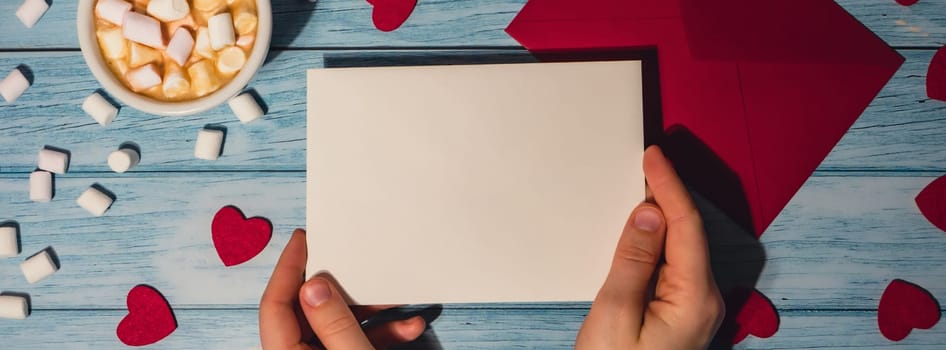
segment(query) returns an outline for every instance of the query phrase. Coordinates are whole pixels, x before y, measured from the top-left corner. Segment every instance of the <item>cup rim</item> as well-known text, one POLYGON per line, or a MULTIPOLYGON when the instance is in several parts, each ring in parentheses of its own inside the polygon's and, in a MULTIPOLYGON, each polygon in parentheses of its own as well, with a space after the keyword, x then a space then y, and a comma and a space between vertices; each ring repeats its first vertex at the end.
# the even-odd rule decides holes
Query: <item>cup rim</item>
POLYGON ((95 32, 94 7, 95 0, 79 0, 77 15, 77 32, 80 49, 86 65, 105 91, 120 102, 140 111, 161 116, 189 116, 217 107, 242 91, 248 84, 265 61, 270 46, 272 30, 272 16, 270 0, 256 0, 258 23, 254 46, 243 69, 225 85, 213 93, 193 100, 176 102, 161 101, 133 92, 120 82, 107 66, 105 59, 102 55, 95 32))

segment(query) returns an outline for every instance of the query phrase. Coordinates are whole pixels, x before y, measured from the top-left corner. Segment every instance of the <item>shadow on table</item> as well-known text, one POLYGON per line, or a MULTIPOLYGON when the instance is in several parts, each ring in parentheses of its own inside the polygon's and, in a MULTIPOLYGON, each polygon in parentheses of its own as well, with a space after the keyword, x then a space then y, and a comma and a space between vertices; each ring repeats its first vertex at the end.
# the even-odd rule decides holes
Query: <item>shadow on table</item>
POLYGON ((408 319, 417 316, 421 316, 427 324, 427 328, 423 334, 417 339, 409 343, 393 346, 389 349, 396 350, 444 350, 437 336, 432 324, 441 314, 443 310, 443 305, 420 305, 416 306, 401 307, 384 311, 372 318, 372 322, 384 322, 408 319))
POLYGON ((703 142, 684 126, 663 126, 658 60, 656 48, 635 48, 589 51, 530 53, 526 51, 486 51, 482 53, 456 52, 350 53, 334 53, 324 55, 325 68, 356 67, 522 63, 618 60, 641 60, 642 66, 643 100, 645 145, 657 144, 662 147, 692 194, 703 218, 710 248, 714 276, 727 304, 727 318, 712 345, 712 349, 730 349, 738 327, 734 318, 744 307, 748 298, 746 291, 755 287, 765 263, 766 255, 762 245, 752 232, 753 225, 747 199, 738 176, 703 142))
POLYGON ((273 20, 272 39, 270 45, 270 50, 264 63, 268 63, 274 60, 299 37, 311 17, 314 13, 317 2, 313 2, 306 0, 272 0, 272 10, 273 20))

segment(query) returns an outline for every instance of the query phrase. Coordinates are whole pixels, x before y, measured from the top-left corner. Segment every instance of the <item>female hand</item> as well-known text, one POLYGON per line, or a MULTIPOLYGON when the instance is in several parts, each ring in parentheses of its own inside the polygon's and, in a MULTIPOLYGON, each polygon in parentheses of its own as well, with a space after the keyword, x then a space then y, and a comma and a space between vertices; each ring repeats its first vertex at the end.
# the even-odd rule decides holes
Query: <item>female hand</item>
POLYGON ((576 349, 649 349, 705 349, 710 343, 724 316, 724 305, 710 268, 709 252, 701 218, 687 191, 670 163, 657 146, 647 148, 644 156, 643 167, 649 190, 656 204, 643 202, 632 213, 619 241, 608 277, 599 292, 577 337, 576 349))
POLYGON ((413 341, 425 331, 426 322, 419 316, 383 324, 363 331, 360 322, 389 307, 379 306, 351 309, 332 280, 318 275, 304 283, 304 272, 307 254, 304 230, 296 229, 280 257, 261 300, 259 310, 260 339, 264 350, 304 349, 351 350, 385 349, 395 344, 413 341))

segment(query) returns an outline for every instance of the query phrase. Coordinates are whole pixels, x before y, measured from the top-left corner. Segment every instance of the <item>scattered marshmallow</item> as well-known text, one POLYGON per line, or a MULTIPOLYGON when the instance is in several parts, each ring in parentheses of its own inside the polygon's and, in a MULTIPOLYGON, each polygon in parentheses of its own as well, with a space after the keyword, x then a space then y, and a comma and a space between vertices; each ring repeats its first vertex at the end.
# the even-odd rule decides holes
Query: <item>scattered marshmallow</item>
POLYGON ((96 5, 95 10, 97 16, 102 19, 115 25, 120 26, 122 25, 126 14, 132 10, 132 4, 122 0, 99 0, 96 5))
POLYGON ((160 22, 152 17, 134 12, 128 12, 125 16, 122 27, 124 37, 129 40, 158 49, 163 49, 165 45, 160 22))
POLYGON ((137 165, 140 160, 140 155, 136 150, 129 148, 121 148, 111 153, 108 157, 107 163, 112 170, 117 173, 124 173, 137 165))
POLYGON ((262 108, 257 102, 253 95, 247 92, 244 92, 229 100, 228 104, 233 112, 244 125, 260 118, 264 115, 262 108))
POLYGON ((57 150, 46 148, 44 148, 39 151, 38 158, 38 169, 57 174, 64 174, 68 171, 69 163, 69 154, 57 150))
POLYGON ((44 171, 34 171, 30 176, 29 182, 30 196, 31 201, 38 202, 49 202, 53 196, 53 179, 51 173, 44 171))
POLYGON ((16 17, 28 28, 32 28, 46 12, 49 8, 49 4, 44 0, 25 0, 16 12, 16 17))
POLYGON ((152 16, 164 22, 169 22, 181 19, 187 16, 190 12, 190 7, 187 0, 151 0, 147 6, 147 13, 152 16))
POLYGON ((14 103, 30 86, 30 82, 23 73, 20 68, 16 68, 7 75, 0 83, 0 94, 7 103, 14 103))
POLYGON ((35 283, 48 277, 55 273, 59 269, 49 253, 48 248, 27 259, 20 265, 21 270, 29 283, 35 283))
POLYGON ((174 34, 167 47, 166 51, 166 55, 181 66, 185 66, 190 56, 195 44, 194 39, 188 30, 184 28, 179 28, 174 34))
POLYGON ((82 193, 76 201, 78 205, 86 210, 91 214, 95 216, 103 216, 113 203, 114 201, 109 195, 105 193, 96 186, 92 186, 82 193))
POLYGON ((226 12, 215 15, 209 19, 208 23, 211 46, 214 50, 220 50, 235 43, 235 37, 233 21, 230 13, 226 12))
POLYGON ((19 248, 18 231, 16 226, 0 226, 0 258, 13 257, 20 253, 19 248))
POLYGON ((114 121, 119 111, 118 108, 109 102, 100 93, 96 92, 85 99, 81 108, 98 123, 103 126, 107 126, 114 121))
POLYGON ((216 160, 220 156, 223 144, 224 132, 221 130, 202 128, 199 132, 195 145, 195 157, 199 159, 212 160, 216 160))
POLYGON ((144 91, 153 87, 157 86, 162 83, 162 78, 154 64, 148 64, 148 65, 133 69, 127 72, 125 76, 131 88, 136 92, 144 91))
POLYGON ((29 314, 29 303, 26 297, 15 295, 0 295, 0 318, 24 320, 29 314))
POLYGON ((218 57, 216 63, 216 68, 221 74, 230 75, 240 71, 246 63, 246 57, 243 49, 233 46, 225 48, 218 53, 218 57))

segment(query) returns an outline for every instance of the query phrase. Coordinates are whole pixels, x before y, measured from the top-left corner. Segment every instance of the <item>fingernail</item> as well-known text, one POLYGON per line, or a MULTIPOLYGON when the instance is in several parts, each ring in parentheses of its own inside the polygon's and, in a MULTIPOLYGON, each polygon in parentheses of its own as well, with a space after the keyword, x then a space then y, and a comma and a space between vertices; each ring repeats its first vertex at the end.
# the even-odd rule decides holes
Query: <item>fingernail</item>
POLYGON ((332 294, 331 290, 327 283, 320 279, 316 279, 304 285, 303 292, 303 299, 310 307, 316 307, 331 298, 332 294))
POLYGON ((662 222, 661 214, 653 208, 646 207, 639 210, 634 217, 633 224, 637 229, 648 232, 655 232, 659 229, 662 222))

